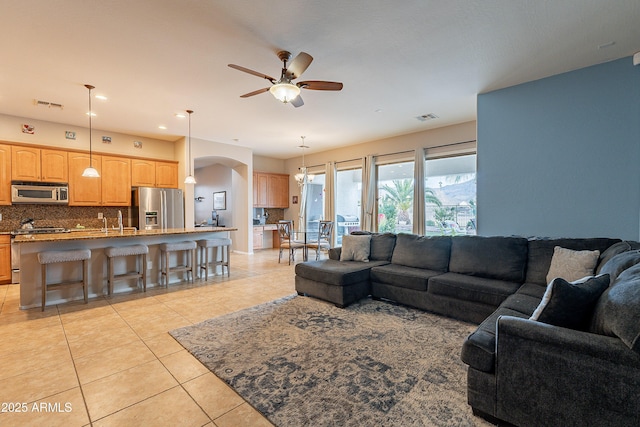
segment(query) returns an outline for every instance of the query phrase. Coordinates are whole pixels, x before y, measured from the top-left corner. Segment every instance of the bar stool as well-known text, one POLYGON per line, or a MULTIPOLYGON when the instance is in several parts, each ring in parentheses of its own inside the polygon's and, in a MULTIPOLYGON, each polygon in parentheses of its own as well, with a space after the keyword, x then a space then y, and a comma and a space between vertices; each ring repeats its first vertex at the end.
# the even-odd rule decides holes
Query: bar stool
POLYGON ((135 278, 139 282, 142 278, 143 291, 146 292, 147 278, 147 255, 149 251, 148 246, 142 244, 119 247, 108 247, 103 250, 108 259, 107 269, 108 293, 109 295, 113 293, 113 285, 115 280, 126 280, 135 278), (114 258, 119 257, 126 257, 129 256, 136 256, 136 270, 116 275, 114 269, 114 258))
POLYGON ((232 243, 232 240, 228 238, 216 238, 212 239, 208 239, 198 240, 197 243, 199 251, 199 275, 200 277, 201 272, 200 270, 205 269, 205 281, 209 275, 209 265, 213 267, 213 271, 215 276, 215 270, 218 265, 222 266, 222 275, 224 275, 224 266, 227 270, 227 276, 230 277, 230 247, 232 243), (211 263, 208 262, 209 258, 209 248, 216 248, 216 251, 213 255, 213 259, 211 263), (222 250, 221 260, 217 261, 218 255, 218 251, 222 250))
POLYGON ((46 294, 48 290, 51 290, 82 285, 85 303, 88 303, 88 261, 91 257, 91 251, 88 249, 81 249, 77 250, 55 251, 40 252, 36 255, 41 266, 42 282, 42 311, 44 311, 46 304, 46 294), (74 262, 77 261, 82 261, 82 280, 63 281, 58 283, 47 283, 47 265, 50 264, 68 262, 74 262))
POLYGON ((189 280, 189 272, 191 275, 191 283, 194 279, 194 261, 196 245, 196 241, 183 241, 185 242, 167 243, 160 244, 161 256, 161 285, 163 277, 166 281, 167 286, 169 283, 169 274, 173 272, 178 272, 187 271, 187 280, 189 280), (174 267, 170 267, 170 252, 180 252, 182 251, 186 252, 186 257, 184 265, 179 264, 174 267))

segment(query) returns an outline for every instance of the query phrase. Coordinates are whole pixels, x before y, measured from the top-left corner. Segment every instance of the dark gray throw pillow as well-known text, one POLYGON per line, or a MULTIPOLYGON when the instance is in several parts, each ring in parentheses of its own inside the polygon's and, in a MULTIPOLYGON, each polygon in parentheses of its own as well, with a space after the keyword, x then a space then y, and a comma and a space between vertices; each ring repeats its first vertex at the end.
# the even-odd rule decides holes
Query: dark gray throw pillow
POLYGON ((617 279, 603 295, 596 308, 594 319, 594 332, 618 337, 631 349, 640 354, 640 264, 636 264, 620 274, 617 279))
POLYGON ((584 330, 589 322, 596 303, 603 292, 608 288, 610 280, 609 275, 604 274, 598 276, 585 278, 572 282, 568 282, 561 278, 556 278, 550 282, 540 303, 532 315, 530 319, 566 328, 584 330))
POLYGON ((600 270, 600 274, 609 274, 611 282, 614 283, 620 274, 629 268, 639 263, 640 263, 640 250, 631 250, 616 255, 612 257, 604 264, 600 270))

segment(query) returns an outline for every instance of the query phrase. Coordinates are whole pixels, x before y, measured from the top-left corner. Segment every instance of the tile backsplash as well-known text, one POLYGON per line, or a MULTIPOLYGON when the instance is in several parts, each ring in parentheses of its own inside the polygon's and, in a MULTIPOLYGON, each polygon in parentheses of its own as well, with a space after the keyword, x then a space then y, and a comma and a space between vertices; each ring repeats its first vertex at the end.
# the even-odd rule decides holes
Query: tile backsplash
POLYGON ((102 228, 104 225, 103 219, 98 219, 98 213, 102 213, 107 220, 108 227, 117 226, 118 211, 122 211, 123 221, 125 226, 129 225, 128 219, 130 207, 86 207, 51 205, 26 204, 22 205, 0 206, 0 214, 2 214, 2 219, 0 222, 0 232, 10 231, 19 228, 22 220, 29 218, 33 218, 35 227, 54 227, 75 228, 78 224, 87 228, 102 228))

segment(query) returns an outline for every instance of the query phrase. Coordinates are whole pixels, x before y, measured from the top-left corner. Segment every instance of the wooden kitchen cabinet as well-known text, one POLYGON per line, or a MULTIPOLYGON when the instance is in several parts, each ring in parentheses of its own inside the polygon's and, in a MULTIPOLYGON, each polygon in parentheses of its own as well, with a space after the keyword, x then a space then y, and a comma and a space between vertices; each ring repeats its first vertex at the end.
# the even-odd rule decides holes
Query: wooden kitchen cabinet
POLYGON ((253 249, 255 250, 264 248, 263 247, 264 230, 263 226, 254 226, 253 229, 253 249))
POLYGON ((268 194, 269 178, 269 174, 263 173, 254 173, 254 207, 268 207, 268 194))
MULTIPOLYGON (((69 206, 101 206, 102 196, 102 178, 91 178, 82 176, 83 171, 90 165, 90 158, 89 153, 70 152, 68 160, 69 166, 69 206)), ((92 165, 102 176, 101 167, 101 155, 92 155, 92 165)), ((128 194, 130 198, 130 190, 128 194)))
POLYGON ((254 172, 254 207, 275 208, 288 208, 289 184, 289 175, 264 173, 260 172, 254 172))
POLYGON ((178 164, 174 162, 170 162, 156 161, 155 178, 156 182, 155 186, 163 188, 178 188, 178 164))
POLYGON ((131 163, 130 159, 122 157, 103 156, 101 158, 101 168, 102 170, 100 179, 102 180, 101 189, 101 206, 130 206, 131 202, 131 163))
POLYGON ((11 179, 17 181, 52 182, 64 183, 68 182, 68 156, 66 151, 35 148, 31 147, 15 146, 11 146, 11 179))
POLYGON ((9 235, 0 235, 0 284, 4 284, 11 283, 12 277, 11 260, 10 237, 9 235))
POLYGON ((157 161, 146 159, 131 159, 131 185, 134 187, 151 187, 174 188, 178 188, 178 164, 174 162, 157 161))
POLYGON ((274 208, 288 208, 289 184, 289 175, 277 175, 271 174, 269 177, 269 207, 274 208))
POLYGON ((40 149, 41 165, 41 181, 45 182, 68 183, 68 154, 66 151, 46 149, 40 149))
POLYGON ((131 185, 134 187, 155 187, 156 171, 156 161, 145 159, 131 159, 131 185))
POLYGON ((0 205, 11 205, 11 146, 7 145, 0 145, 0 205))

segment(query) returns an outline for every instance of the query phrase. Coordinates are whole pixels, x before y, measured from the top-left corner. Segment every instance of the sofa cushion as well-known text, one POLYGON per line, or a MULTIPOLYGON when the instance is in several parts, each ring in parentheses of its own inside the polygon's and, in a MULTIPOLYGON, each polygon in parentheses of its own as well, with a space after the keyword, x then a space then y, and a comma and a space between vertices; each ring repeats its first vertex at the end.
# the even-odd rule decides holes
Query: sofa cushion
POLYGON ((367 263, 352 261, 340 261, 330 259, 324 260, 299 263, 295 266, 295 273, 299 276, 311 280, 337 286, 347 286, 364 281, 369 280, 370 269, 375 266, 386 264, 384 261, 374 261, 367 263))
POLYGON ((640 264, 636 264, 620 274, 615 282, 603 294, 597 304, 592 321, 591 331, 597 333, 618 337, 631 349, 640 353, 640 264))
MULTIPOLYGON (((617 255, 638 248, 633 248, 631 242, 626 241, 622 241, 612 245, 601 253, 596 270, 596 274, 600 274, 600 271, 603 267, 609 260, 617 255)), ((612 276, 611 281, 615 280, 612 276)))
POLYGON ((609 274, 612 284, 622 272, 635 265, 640 263, 640 249, 631 251, 620 253, 609 259, 600 269, 600 274, 609 274))
POLYGON ((387 285, 416 290, 423 291, 427 290, 428 281, 431 277, 442 274, 442 272, 405 266, 396 264, 389 264, 372 268, 370 274, 371 281, 387 285))
POLYGON ((573 282, 569 282, 561 278, 556 278, 548 285, 545 293, 539 305, 532 315, 530 319, 562 327, 583 330, 591 319, 594 307, 600 296, 609 286, 609 275, 605 274, 600 276, 584 278, 573 282))
POLYGON ((433 294, 451 297, 456 299, 472 301, 492 305, 497 307, 510 295, 514 294, 521 285, 520 283, 464 275, 456 273, 448 272, 430 278, 427 291, 433 294))
POLYGON ((369 262, 370 247, 371 235, 345 235, 342 239, 342 249, 340 259, 340 261, 352 261, 369 262))
POLYGON ((447 271, 450 257, 451 242, 451 238, 447 236, 436 236, 428 237, 402 233, 397 235, 396 242, 391 261, 394 265, 395 264, 444 272, 447 271))
POLYGON ((526 282, 546 286, 548 282, 546 278, 554 251, 555 246, 559 246, 565 248, 575 250, 599 250, 601 254, 607 250, 612 245, 621 241, 620 239, 598 238, 559 238, 555 239, 545 238, 537 238, 528 240, 528 255, 526 277, 526 282))
POLYGON ((527 257, 527 242, 526 238, 511 237, 454 236, 451 242, 451 258, 449 264, 449 271, 462 274, 520 283, 524 282, 527 257))
POLYGON ((537 284, 529 283, 524 283, 518 290, 515 294, 522 294, 532 296, 538 298, 538 302, 542 297, 546 290, 546 286, 542 286, 537 284))
POLYGON ((371 245, 369 259, 373 261, 391 261, 394 250, 396 243, 396 235, 392 233, 383 233, 381 234, 372 234, 371 241, 371 245))
POLYGON ((593 275, 601 252, 597 250, 592 251, 588 250, 577 251, 560 247, 561 246, 555 246, 549 270, 546 277, 547 283, 549 283, 554 279, 559 277, 571 282, 593 275))
POLYGON ((529 318, 537 303, 537 300, 529 313, 502 307, 502 306, 495 311, 482 322, 475 331, 468 336, 463 343, 461 354, 462 361, 471 367, 478 370, 489 373, 494 372, 495 366, 496 336, 496 324, 498 317, 505 315, 523 318, 529 318))

